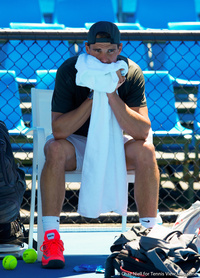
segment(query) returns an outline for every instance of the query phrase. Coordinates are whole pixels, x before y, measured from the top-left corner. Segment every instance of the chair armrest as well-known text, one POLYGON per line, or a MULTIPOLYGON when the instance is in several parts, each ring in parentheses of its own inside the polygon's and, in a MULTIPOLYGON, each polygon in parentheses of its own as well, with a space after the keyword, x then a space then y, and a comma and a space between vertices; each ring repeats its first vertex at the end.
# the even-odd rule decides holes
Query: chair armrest
POLYGON ((27 135, 32 135, 32 137, 35 129, 36 131, 36 128, 30 128, 24 133, 27 135))
POLYGON ((29 128, 25 133, 27 135, 34 135, 37 134, 35 135, 39 134, 40 136, 44 136, 45 138, 45 135, 44 128, 38 127, 31 127, 33 128, 29 128))
POLYGON ((15 79, 17 83, 22 84, 36 84, 37 83, 37 79, 29 79, 17 77, 15 79))
POLYGON ((23 23, 11 22, 10 24, 10 28, 13 29, 41 29, 45 30, 46 28, 46 30, 55 29, 55 30, 60 29, 60 30, 65 29, 65 25, 64 24, 50 23, 23 23))
POLYGON ((35 161, 35 165, 37 165, 39 160, 39 155, 42 156, 43 156, 43 150, 46 140, 44 128, 38 127, 32 127, 34 128, 30 128, 26 133, 27 135, 32 136, 33 136, 33 156, 35 161))
POLYGON ((44 146, 45 145, 45 141, 46 141, 44 128, 43 128, 39 127, 41 128, 36 128, 36 131, 33 132, 37 132, 37 139, 41 146, 42 144, 44 146))
POLYGON ((180 85, 185 86, 189 86, 187 87, 194 86, 198 86, 200 85, 200 81, 186 80, 187 79, 174 78, 174 77, 170 75, 170 78, 173 83, 174 86, 182 86, 180 85))

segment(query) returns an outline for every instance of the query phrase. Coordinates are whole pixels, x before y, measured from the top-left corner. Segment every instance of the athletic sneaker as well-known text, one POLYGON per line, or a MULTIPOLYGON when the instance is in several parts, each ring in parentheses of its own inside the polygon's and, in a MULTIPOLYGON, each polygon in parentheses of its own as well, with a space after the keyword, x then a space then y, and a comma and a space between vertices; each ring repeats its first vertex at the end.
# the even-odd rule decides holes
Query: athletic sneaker
POLYGON ((60 240, 60 236, 57 230, 50 230, 45 232, 43 245, 40 248, 40 249, 43 253, 42 260, 42 267, 45 268, 63 268, 65 265, 65 260, 63 255, 64 247, 62 240, 60 240))

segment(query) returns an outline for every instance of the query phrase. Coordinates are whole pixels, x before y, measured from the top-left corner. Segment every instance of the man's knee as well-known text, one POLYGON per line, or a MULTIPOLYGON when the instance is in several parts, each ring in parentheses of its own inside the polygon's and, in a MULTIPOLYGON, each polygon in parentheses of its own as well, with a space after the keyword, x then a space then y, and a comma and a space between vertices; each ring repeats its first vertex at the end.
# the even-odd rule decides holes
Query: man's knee
POLYGON ((69 142, 66 140, 56 140, 52 139, 54 140, 50 140, 50 142, 47 142, 44 148, 44 150, 46 158, 47 161, 51 161, 57 163, 59 162, 64 163, 71 157, 75 154, 74 146, 69 142))
POLYGON ((153 144, 148 142, 146 142, 143 144, 143 148, 142 149, 146 156, 147 155, 148 155, 150 159, 154 159, 155 157, 155 148, 153 144))
POLYGON ((155 148, 153 144, 148 142, 138 140, 131 143, 126 146, 126 159, 128 163, 134 165, 135 168, 137 164, 143 165, 147 163, 148 164, 156 163, 156 159, 155 148))
POLYGON ((148 142, 144 142, 144 144, 142 144, 141 148, 138 154, 139 158, 143 161, 145 162, 146 161, 147 163, 151 163, 156 160, 155 148, 153 144, 148 142))

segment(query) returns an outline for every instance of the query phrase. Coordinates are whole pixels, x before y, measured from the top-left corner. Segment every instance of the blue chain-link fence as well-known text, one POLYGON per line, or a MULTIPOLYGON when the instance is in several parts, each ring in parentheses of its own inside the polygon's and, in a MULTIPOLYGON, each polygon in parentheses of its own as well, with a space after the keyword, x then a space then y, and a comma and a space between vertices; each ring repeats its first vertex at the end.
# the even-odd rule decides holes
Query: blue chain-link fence
MULTIPOLYGON (((143 71, 146 83, 146 92, 148 108, 154 134, 154 143, 160 171, 160 189, 159 208, 165 222, 174 221, 175 216, 179 210, 187 208, 200 197, 199 172, 199 156, 200 94, 199 90, 200 76, 200 31, 126 31, 121 31, 123 47, 122 55, 128 57, 140 65, 143 71)), ((53 89, 55 80, 56 70, 67 58, 85 52, 84 43, 88 33, 84 30, 10 30, 0 29, 0 119, 5 122, 9 130, 14 154, 17 162, 26 173, 27 187, 22 206, 21 215, 25 224, 29 222, 30 201, 33 148, 33 138, 29 137, 24 133, 31 127, 31 97, 30 92, 32 87, 47 89, 53 89)), ((114 223, 121 222, 121 218, 112 214, 104 215, 96 219, 86 219, 76 215, 79 189, 80 185, 75 183, 66 185, 66 196, 60 223, 114 223)), ((129 184, 129 195, 128 222, 138 222, 136 206, 134 199, 134 184, 129 184)))

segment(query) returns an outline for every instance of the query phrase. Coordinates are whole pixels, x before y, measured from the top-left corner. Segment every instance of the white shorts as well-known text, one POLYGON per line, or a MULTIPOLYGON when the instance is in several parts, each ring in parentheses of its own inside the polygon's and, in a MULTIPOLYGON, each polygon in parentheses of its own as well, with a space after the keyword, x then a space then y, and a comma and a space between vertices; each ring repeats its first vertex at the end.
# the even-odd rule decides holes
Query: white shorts
MULTIPOLYGON (((77 164, 76 170, 82 170, 83 162, 83 161, 85 150, 87 139, 87 137, 79 135, 73 134, 68 137, 65 139, 72 143, 75 149, 76 159, 76 166, 77 164)), ((124 144, 128 141, 134 138, 130 137, 132 136, 127 135, 123 135, 124 139, 124 144)), ((53 133, 46 138, 46 142, 47 141, 54 138, 53 133)))

